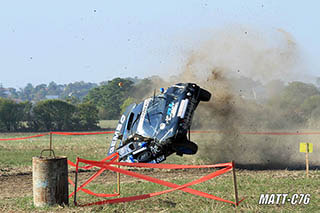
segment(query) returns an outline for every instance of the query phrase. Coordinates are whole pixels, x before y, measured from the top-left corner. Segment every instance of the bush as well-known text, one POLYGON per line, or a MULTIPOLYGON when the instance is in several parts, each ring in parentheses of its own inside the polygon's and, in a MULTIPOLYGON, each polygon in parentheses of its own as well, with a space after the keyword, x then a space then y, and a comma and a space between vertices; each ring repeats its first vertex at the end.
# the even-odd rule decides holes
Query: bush
POLYGON ((23 105, 21 104, 16 103, 13 101, 9 99, 0 98, 0 121, 1 125, 0 129, 7 131, 14 131, 18 130, 20 121, 22 120, 23 112, 23 105))
POLYGON ((59 100, 44 100, 46 101, 41 101, 37 103, 33 110, 34 114, 35 121, 36 121, 40 129, 41 130, 45 130, 49 131, 54 130, 72 130, 73 128, 73 119, 72 121, 73 114, 76 110, 75 106, 66 102, 59 100))
POLYGON ((74 128, 78 130, 80 129, 83 130, 92 130, 100 128, 97 125, 99 121, 98 112, 98 110, 96 106, 90 103, 84 103, 77 105, 77 107, 76 112, 73 118, 74 122, 74 128))

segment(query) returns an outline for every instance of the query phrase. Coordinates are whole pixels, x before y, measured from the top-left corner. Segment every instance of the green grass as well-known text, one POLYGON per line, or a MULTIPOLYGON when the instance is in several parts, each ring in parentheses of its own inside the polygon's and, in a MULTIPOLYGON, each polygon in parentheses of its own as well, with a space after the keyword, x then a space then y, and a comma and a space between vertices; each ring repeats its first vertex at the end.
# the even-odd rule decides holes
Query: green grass
MULTIPOLYGON (((300 212, 316 212, 320 203, 320 171, 314 170, 310 172, 310 177, 306 178, 303 170, 299 171, 277 170, 255 171, 237 170, 237 178, 240 197, 246 197, 246 199, 237 209, 243 212, 267 212, 271 211, 300 212), (287 193, 291 195, 295 193, 311 193, 310 205, 292 205, 288 203, 284 205, 258 205, 260 193, 287 193)), ((32 203, 32 186, 29 191, 22 195, 2 196, 0 190, 0 211, 5 212, 9 211, 44 212, 50 211, 69 212, 93 212, 97 211, 108 212, 206 212, 223 211, 232 212, 236 209, 229 204, 219 202, 178 191, 139 201, 109 205, 85 207, 75 207, 70 199, 70 207, 59 207, 35 208, 32 203)), ((266 137, 249 135, 238 138, 243 146, 247 146, 247 151, 238 153, 240 160, 256 160, 255 156, 264 154, 258 148, 262 146, 266 155, 260 157, 256 162, 262 162, 264 158, 276 158, 278 154, 283 154, 278 158, 283 159, 288 154, 287 161, 292 160, 303 164, 304 154, 298 151, 298 142, 314 142, 314 153, 310 154, 310 161, 316 164, 320 161, 316 158, 318 150, 317 136, 278 136, 266 137), (288 152, 288 147, 293 150, 288 152), (251 152, 256 150, 256 154, 251 152)), ((66 156, 73 161, 78 157, 95 160, 99 160, 105 157, 112 135, 67 136, 53 135, 53 147, 57 155, 66 156)), ((49 136, 19 141, 0 141, 0 175, 7 168, 20 170, 24 168, 31 172, 32 157, 40 155, 41 150, 49 147, 49 136)), ((230 151, 227 146, 220 142, 224 139, 222 135, 200 135, 194 134, 191 139, 198 142, 200 150, 197 155, 180 157, 172 154, 165 163, 190 164, 204 164, 222 162, 214 159, 222 158, 225 153, 226 157, 230 151)), ((233 184, 230 172, 204 183, 191 187, 226 199, 233 200, 233 184)), ((166 187, 151 183, 137 180, 132 177, 131 182, 125 181, 121 184, 121 197, 143 194, 168 189, 166 187)), ((112 193, 115 188, 115 184, 104 181, 107 176, 101 176, 87 187, 98 193, 112 193)), ((190 175, 168 175, 164 172, 165 180, 179 184, 186 183, 193 180, 190 175)), ((78 200, 81 204, 102 200, 88 195, 82 192, 78 192, 78 200)), ((13 133, 7 134, 1 133, 0 138, 20 137, 33 135, 38 133, 13 133)), ((198 169, 193 173, 199 177, 203 171, 198 169)), ((83 177, 86 173, 80 173, 78 177, 83 177)), ((73 192, 73 186, 68 189, 73 192)))
POLYGON ((100 120, 99 122, 99 126, 104 129, 113 129, 111 130, 115 129, 116 126, 118 122, 118 120, 100 120))
MULTIPOLYGON (((110 142, 112 135, 71 136, 53 135, 52 138, 53 138, 52 142, 55 155, 60 156, 67 156, 69 160, 75 161, 76 157, 86 158, 87 159, 100 160, 106 156, 107 148, 110 142)), ((41 151, 44 149, 48 149, 50 145, 50 136, 44 136, 42 137, 36 138, 19 141, 0 141, 0 156, 2 156, 0 159, 0 167, 16 167, 31 166, 32 162, 32 157, 36 156, 40 156, 41 151)), ((0 138, 19 137, 29 136, 37 133, 28 133, 22 134, 18 133, 16 134, 0 134, 0 138)), ((44 157, 45 156, 49 155, 49 152, 43 152, 44 157)))
MULTIPOLYGON (((313 212, 318 210, 318 205, 320 201, 320 196, 318 186, 320 183, 320 171, 312 171, 310 178, 306 179, 303 171, 297 171, 278 170, 274 171, 262 171, 256 172, 238 171, 238 186, 240 198, 247 197, 237 209, 245 212, 250 211, 254 212, 277 211, 281 210, 290 212, 295 211, 313 212), (310 205, 291 205, 289 202, 284 205, 258 205, 259 199, 261 193, 289 193, 290 196, 295 193, 311 193, 310 205)), ((202 212, 225 211, 234 211, 235 208, 232 205, 200 197, 187 193, 177 191, 144 200, 126 203, 107 205, 96 207, 88 207, 91 208, 99 208, 106 212, 112 212, 120 209, 124 212, 157 212, 161 211, 180 212, 202 212)), ((209 181, 192 187, 192 188, 206 192, 230 200, 234 200, 233 185, 231 173, 220 176, 209 181)), ((122 196, 129 196, 163 190, 167 188, 148 182, 138 182, 133 185, 128 183, 121 184, 122 196)), ((103 184, 93 184, 88 188, 102 192, 112 192, 115 186, 103 184)), ((79 193, 78 201, 82 204, 99 200, 99 199, 88 196, 83 193, 79 193)), ((177 178, 171 177, 170 181, 178 184, 182 184, 193 180, 191 179, 177 178)))
MULTIPOLYGON (((305 179, 303 171, 289 171, 283 170, 281 171, 262 171, 258 172, 238 171, 238 185, 240 198, 245 197, 246 199, 236 209, 242 212, 267 212, 274 211, 297 212, 317 212, 320 200, 319 187, 320 181, 320 171, 311 171, 311 178, 305 179), (259 205, 258 202, 261 193, 288 193, 290 197, 293 193, 311 193, 310 203, 307 205, 292 205, 288 202, 283 205, 259 205)), ((59 207, 35 208, 32 204, 32 197, 30 196, 16 198, 9 200, 0 200, 0 209, 7 209, 13 211, 36 211, 40 212, 44 211, 81 212, 90 212, 94 211, 111 212, 214 212, 216 211, 231 212, 235 211, 235 207, 230 204, 220 202, 178 191, 142 200, 125 203, 113 204, 107 204, 99 206, 81 207, 75 207, 72 202, 74 200, 70 198, 70 206, 65 208, 59 207)), ((192 187, 193 188, 199 190, 230 200, 234 200, 233 193, 233 187, 231 173, 220 176, 209 181, 192 187)), ((137 195, 163 190, 167 188, 150 182, 138 181, 134 183, 121 183, 121 197, 137 195)), ((91 183, 88 188, 96 192, 105 193, 112 193, 115 188, 115 185, 100 183, 99 184, 91 183)), ((102 200, 105 200, 87 195, 80 191, 77 198, 79 204, 85 204, 102 200)), ((190 181, 193 179, 176 178, 172 177, 167 180, 178 184, 182 184, 190 181)))

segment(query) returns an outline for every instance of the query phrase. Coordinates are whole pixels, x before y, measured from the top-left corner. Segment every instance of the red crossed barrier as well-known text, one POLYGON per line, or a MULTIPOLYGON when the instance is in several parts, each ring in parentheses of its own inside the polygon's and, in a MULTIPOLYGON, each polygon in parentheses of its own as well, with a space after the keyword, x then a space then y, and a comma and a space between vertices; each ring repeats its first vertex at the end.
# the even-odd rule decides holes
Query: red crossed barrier
MULTIPOLYGON (((80 190, 88 194, 99 197, 111 197, 118 196, 121 194, 117 193, 113 194, 109 194, 95 193, 88 189, 84 189, 83 187, 84 187, 94 180, 97 177, 104 171, 106 170, 104 169, 100 169, 97 173, 92 176, 76 190, 69 195, 69 198, 73 196, 76 192, 80 191, 80 190)), ((68 164, 71 166, 76 167, 76 171, 77 173, 79 168, 84 169, 90 169, 95 166, 92 166, 94 165, 79 167, 78 164, 78 160, 76 164, 75 165, 72 161, 68 160, 68 164)), ((100 161, 101 162, 105 162, 103 161, 111 160, 108 162, 113 162, 117 160, 118 160, 118 153, 115 153, 107 157, 100 161)), ((74 186, 75 186, 75 184, 69 177, 68 179, 69 183, 74 186)))
MULTIPOLYGON (((100 197, 111 197, 121 195, 117 193, 115 194, 96 194, 93 192, 83 188, 101 174, 104 170, 108 170, 134 177, 149 181, 155 183, 166 186, 172 188, 167 190, 145 194, 127 197, 117 198, 100 201, 86 204, 78 205, 75 201, 75 204, 82 207, 87 206, 109 204, 114 203, 127 202, 145 199, 174 191, 179 190, 203 197, 207 198, 232 204, 238 206, 244 199, 238 201, 236 196, 236 202, 228 200, 200 191, 193 189, 187 187, 197 184, 202 183, 225 173, 235 168, 233 162, 210 165, 188 165, 166 164, 135 163, 115 162, 119 157, 118 153, 114 153, 114 154, 106 158, 101 161, 95 161, 77 158, 77 164, 69 163, 69 165, 76 167, 76 174, 79 168, 88 169, 94 167, 100 168, 100 170, 92 176, 84 183, 68 196, 70 197, 74 196, 80 190, 88 194, 100 197), (179 185, 155 178, 149 176, 126 170, 115 167, 113 166, 124 166, 133 167, 148 168, 171 169, 180 169, 203 168, 223 168, 219 170, 211 173, 198 179, 182 185, 179 185), (83 163, 91 166, 78 167, 79 163, 83 163), (110 160, 109 162, 105 162, 106 160, 110 160)), ((73 185, 75 185, 70 179, 69 178, 69 182, 73 185)))

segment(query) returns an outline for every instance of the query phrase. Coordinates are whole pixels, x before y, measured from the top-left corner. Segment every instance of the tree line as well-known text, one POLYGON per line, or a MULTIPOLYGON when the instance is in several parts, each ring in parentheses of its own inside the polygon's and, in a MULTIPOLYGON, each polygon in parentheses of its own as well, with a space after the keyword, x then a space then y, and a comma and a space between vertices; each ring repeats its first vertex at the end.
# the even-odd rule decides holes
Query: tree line
POLYGON ((29 101, 18 103, 10 99, 0 98, 0 131, 4 132, 17 131, 54 131, 77 130, 91 130, 98 129, 98 125, 99 120, 98 115, 98 110, 95 105, 88 103, 83 103, 75 105, 61 100, 46 100, 40 101, 34 104, 29 101))
POLYGON ((122 111, 132 102, 142 100, 145 94, 145 90, 152 90, 152 79, 125 78, 116 78, 112 80, 101 82, 99 86, 94 84, 81 82, 69 84, 64 89, 61 85, 51 82, 47 88, 44 84, 33 87, 30 83, 23 89, 21 89, 19 95, 24 98, 20 99, 16 99, 13 93, 7 94, 3 94, 4 89, 2 89, 2 99, 0 96, 0 131, 51 131, 93 130, 99 128, 98 124, 99 120, 108 120, 117 119, 122 111), (38 96, 43 90, 48 91, 44 94, 59 94, 57 99, 48 99, 43 95, 38 96), (72 86, 74 90, 72 94, 64 96, 68 91, 72 86), (58 93, 66 89, 67 92, 58 93), (82 94, 77 96, 76 94, 82 94))
MULTIPOLYGON (((72 99, 73 102, 81 102, 91 89, 108 84, 109 81, 103 81, 98 84, 89 82, 79 81, 67 84, 58 84, 53 81, 48 84, 43 84, 35 85, 28 83, 25 87, 17 89, 12 87, 4 88, 0 81, 0 97, 13 99, 19 101, 30 101, 37 102, 43 100, 52 98, 56 98, 64 100, 72 99)), ((135 83, 141 81, 138 77, 132 78, 127 77, 126 80, 129 80, 135 83)))
MULTIPOLYGON (((34 98, 36 93, 26 93, 31 86, 24 87, 24 94, 32 94, 26 101, 17 100, 11 97, 0 98, 0 131, 40 131, 63 130, 90 130, 97 129, 99 120, 117 120, 129 104, 142 101, 146 96, 150 96, 154 93, 154 89, 177 82, 178 78, 169 83, 157 76, 152 77, 143 79, 133 78, 115 78, 111 80, 102 82, 98 85, 84 82, 69 84, 69 87, 74 86, 74 94, 82 94, 78 96, 68 95, 63 98, 60 93, 59 99, 47 100, 34 98), (77 89, 76 84, 81 88, 77 89)), ((245 77, 228 79, 231 83, 234 94, 238 94, 244 107, 240 109, 242 113, 254 118, 258 125, 265 128, 286 128, 294 126, 304 126, 311 123, 320 123, 320 93, 319 88, 320 82, 317 78, 316 84, 301 82, 297 81, 293 82, 285 83, 279 80, 275 80, 264 84, 245 77)), ((198 112, 193 125, 196 126, 199 120, 209 120, 198 112)), ((50 83, 48 88, 50 87, 49 91, 55 91, 51 88, 56 88, 56 91, 63 91, 54 83, 50 83)), ((214 122, 209 125, 213 128, 220 123, 214 122)), ((200 103, 198 111, 202 111, 203 106, 200 103)), ((216 120, 213 113, 210 120, 216 120)), ((214 97, 218 91, 212 91, 214 97)), ((39 88, 38 86, 32 88, 39 88)))
POLYGON ((58 84, 52 81, 48 84, 40 84, 35 86, 30 83, 28 83, 25 87, 17 89, 15 88, 4 88, 0 83, 0 97, 14 99, 20 101, 34 101, 36 102, 50 98, 68 99, 73 98, 71 99, 76 100, 79 102, 87 95, 89 90, 100 85, 93 83, 87 83, 82 81, 66 84, 58 84))

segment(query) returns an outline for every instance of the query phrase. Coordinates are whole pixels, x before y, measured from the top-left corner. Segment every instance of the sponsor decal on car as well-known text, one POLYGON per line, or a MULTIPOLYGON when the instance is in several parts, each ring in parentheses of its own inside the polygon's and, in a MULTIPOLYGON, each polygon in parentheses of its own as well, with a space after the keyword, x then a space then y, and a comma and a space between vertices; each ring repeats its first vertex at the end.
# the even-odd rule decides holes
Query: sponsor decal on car
POLYGON ((143 125, 146 114, 149 104, 151 100, 151 98, 149 98, 145 100, 143 106, 140 118, 137 129, 137 132, 141 134, 142 136, 144 132, 143 128, 143 125))
POLYGON ((177 116, 181 118, 185 118, 184 117, 187 107, 189 101, 188 99, 184 99, 183 101, 182 99, 179 109, 178 114, 177 116))
POLYGON ((169 121, 176 116, 177 108, 178 110, 178 105, 179 103, 177 102, 175 103, 171 103, 169 104, 167 114, 165 120, 168 125, 169 121))
POLYGON ((179 89, 184 89, 186 87, 182 85, 172 85, 172 87, 181 88, 179 89))
POLYGON ((159 163, 165 160, 165 156, 163 155, 159 156, 157 159, 156 157, 156 162, 159 163))
POLYGON ((116 144, 119 137, 120 132, 122 128, 124 121, 125 123, 126 117, 125 115, 122 115, 116 128, 115 131, 114 135, 111 142, 108 154, 109 155, 113 153, 114 153, 116 144))

